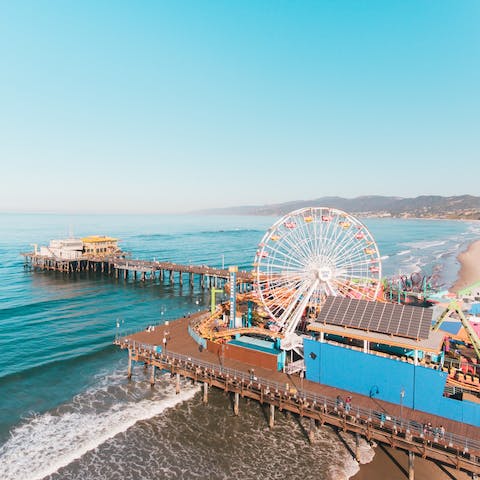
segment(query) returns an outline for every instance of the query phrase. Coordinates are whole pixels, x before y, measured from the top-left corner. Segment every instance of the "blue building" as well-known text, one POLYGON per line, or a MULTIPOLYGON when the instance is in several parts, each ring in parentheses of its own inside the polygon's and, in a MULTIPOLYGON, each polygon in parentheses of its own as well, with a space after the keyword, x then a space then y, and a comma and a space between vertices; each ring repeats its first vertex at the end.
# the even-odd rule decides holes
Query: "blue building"
POLYGON ((383 400, 480 427, 480 403, 463 399, 449 397, 445 388, 449 373, 443 364, 444 360, 443 343, 446 332, 431 330, 433 310, 404 305, 387 304, 337 297, 329 297, 315 322, 308 325, 312 337, 304 339, 304 355, 307 379, 383 400))

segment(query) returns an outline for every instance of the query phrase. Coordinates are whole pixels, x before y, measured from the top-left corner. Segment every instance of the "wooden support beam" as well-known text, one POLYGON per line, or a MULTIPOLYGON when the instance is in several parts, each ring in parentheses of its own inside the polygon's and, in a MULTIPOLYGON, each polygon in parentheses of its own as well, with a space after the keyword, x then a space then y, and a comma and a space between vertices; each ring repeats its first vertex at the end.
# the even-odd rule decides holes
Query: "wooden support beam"
POLYGON ((239 414, 239 392, 235 392, 234 395, 234 415, 238 416, 239 414))
POLYGON ((271 430, 274 426, 275 412, 275 406, 272 404, 270 404, 269 424, 269 428, 271 428, 271 430))
POLYGON ((208 402, 208 384, 209 383, 205 382, 203 384, 203 399, 202 399, 204 404, 207 404, 208 402))
POLYGON ((156 368, 154 364, 152 362, 151 367, 150 385, 153 387, 155 384, 155 370, 156 368))
POLYGON ((176 373, 176 376, 175 389, 177 396, 180 392, 180 374, 178 373, 176 373))
POLYGON ((356 432, 355 435, 355 458, 357 462, 360 462, 360 436, 358 432, 356 432))
POLYGON ((132 354, 131 349, 128 350, 129 354, 128 363, 127 378, 130 380, 132 377, 132 354))
POLYGON ((314 444, 315 439, 316 427, 315 419, 312 416, 309 420, 310 424, 308 434, 308 439, 310 443, 310 444, 314 444))
POLYGON ((408 455, 408 476, 409 480, 414 480, 415 475, 414 472, 414 460, 415 456, 413 452, 409 450, 408 455))

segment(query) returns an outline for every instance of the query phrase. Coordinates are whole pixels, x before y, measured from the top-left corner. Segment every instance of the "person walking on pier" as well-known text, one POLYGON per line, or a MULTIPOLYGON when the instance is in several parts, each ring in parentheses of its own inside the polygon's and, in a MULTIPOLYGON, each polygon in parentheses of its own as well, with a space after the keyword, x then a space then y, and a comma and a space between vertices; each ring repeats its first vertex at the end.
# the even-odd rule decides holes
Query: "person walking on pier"
POLYGON ((349 414, 351 409, 352 396, 347 396, 345 402, 345 410, 347 414, 349 414))

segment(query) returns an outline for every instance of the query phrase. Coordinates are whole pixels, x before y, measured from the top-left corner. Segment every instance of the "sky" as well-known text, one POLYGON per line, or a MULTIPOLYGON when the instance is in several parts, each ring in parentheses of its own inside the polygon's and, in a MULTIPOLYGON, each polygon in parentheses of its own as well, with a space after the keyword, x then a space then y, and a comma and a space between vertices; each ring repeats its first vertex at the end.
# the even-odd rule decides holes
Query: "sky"
POLYGON ((0 212, 118 213, 173 213, 208 208, 274 203, 327 196, 393 195, 409 197, 425 194, 480 195, 480 4, 479 0, 436 0, 198 1, 136 1, 0 0, 0 159, 1 165, 0 212))

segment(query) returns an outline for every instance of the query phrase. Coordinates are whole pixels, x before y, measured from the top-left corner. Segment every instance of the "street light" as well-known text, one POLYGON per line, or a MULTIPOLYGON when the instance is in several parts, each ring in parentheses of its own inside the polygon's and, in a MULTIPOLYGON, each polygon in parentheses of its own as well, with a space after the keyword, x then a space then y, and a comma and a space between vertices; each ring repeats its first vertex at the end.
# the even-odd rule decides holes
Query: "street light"
POLYGON ((405 396, 405 390, 402 386, 402 388, 400 392, 400 398, 401 420, 401 427, 403 424, 403 400, 405 396))

